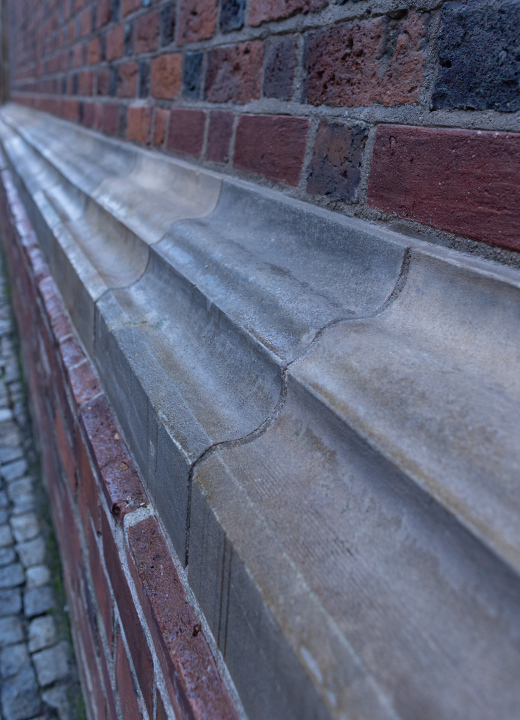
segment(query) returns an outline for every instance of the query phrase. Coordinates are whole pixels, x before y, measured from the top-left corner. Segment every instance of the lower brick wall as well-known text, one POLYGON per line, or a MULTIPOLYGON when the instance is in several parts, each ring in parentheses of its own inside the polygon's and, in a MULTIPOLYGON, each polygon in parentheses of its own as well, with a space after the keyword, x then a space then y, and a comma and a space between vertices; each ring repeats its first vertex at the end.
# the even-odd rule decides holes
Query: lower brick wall
POLYGON ((1 172, 0 193, 0 231, 10 273, 13 299, 34 424, 40 447, 43 475, 49 497, 60 549, 74 641, 89 717, 97 719, 230 718, 239 717, 217 666, 199 620, 189 601, 165 537, 151 509, 129 452, 98 381, 74 333, 8 170, 1 172))

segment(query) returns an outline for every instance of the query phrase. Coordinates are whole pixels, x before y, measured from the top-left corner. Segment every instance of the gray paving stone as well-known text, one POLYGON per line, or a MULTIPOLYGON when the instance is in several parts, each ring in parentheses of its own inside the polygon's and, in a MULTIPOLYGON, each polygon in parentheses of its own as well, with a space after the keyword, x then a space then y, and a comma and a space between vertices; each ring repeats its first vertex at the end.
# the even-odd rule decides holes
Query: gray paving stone
POLYGON ((24 597, 24 613, 27 618, 31 618, 38 615, 42 615, 55 607, 55 604, 52 589, 50 586, 45 586, 38 588, 34 588, 30 590, 26 590, 24 597))
POLYGON ((41 704, 39 692, 34 671, 30 665, 22 669, 20 673, 13 677, 9 682, 2 685, 1 695, 3 715, 5 720, 28 720, 38 715, 40 710, 41 704))
MULTIPOLYGON (((11 482, 17 479, 22 477, 27 470, 27 462, 23 457, 17 460, 1 467, 0 471, 2 475, 7 481, 7 482, 11 482)), ((0 413, 4 412, 0 409, 0 413)))
POLYGON ((0 491, 0 508, 4 508, 8 506, 9 505, 9 501, 7 497, 7 495, 5 491, 0 491))
POLYGON ((23 543, 36 537, 40 531, 40 523, 37 517, 34 513, 28 513, 23 515, 15 516, 11 519, 11 526, 16 542, 23 543))
POLYGON ((0 461, 1 465, 6 464, 23 457, 23 450, 21 446, 16 442, 13 447, 0 447, 0 461))
POLYGON ((41 565, 45 558, 45 544, 42 535, 26 542, 17 544, 16 549, 23 565, 27 568, 36 565, 41 565))
POLYGON ((29 589, 41 586, 50 583, 51 576, 49 568, 44 565, 35 565, 26 569, 26 589, 29 589))
POLYGON ((21 612, 22 607, 21 592, 17 587, 13 589, 5 590, 0 590, 0 616, 9 615, 21 612))
POLYGON ((0 509, 0 524, 5 524, 9 521, 10 515, 7 509, 0 509))
POLYGON ((33 479, 30 477, 23 477, 11 482, 7 487, 7 493, 10 500, 14 502, 17 498, 28 494, 32 493, 33 489, 33 479))
POLYGON ((56 639, 56 627, 54 618, 50 615, 35 618, 30 624, 29 631, 29 651, 33 653, 48 647, 52 645, 56 639))
POLYGON ((4 566, 0 568, 0 588, 9 588, 18 586, 24 583, 25 578, 22 566, 18 563, 12 563, 12 564, 4 566))
POLYGON ((16 558, 16 554, 13 547, 0 548, 0 567, 14 562, 16 558))
POLYGON ((15 499, 13 503, 12 515, 19 515, 24 514, 30 512, 34 510, 36 506, 34 495, 32 493, 28 493, 28 494, 20 496, 15 499))
POLYGON ((67 643, 63 641, 54 647, 33 654, 33 660, 35 665, 39 683, 44 687, 52 683, 65 678, 68 674, 68 660, 69 652, 67 643))
POLYGON ((23 630, 21 621, 19 616, 12 615, 12 616, 0 618, 0 646, 7 645, 23 641, 23 630))
POLYGON ((6 408, 2 408, 1 410, 0 408, 0 423, 1 423, 12 420, 12 413, 10 409, 6 408))
POLYGON ((3 547, 11 545, 13 541, 12 536, 11 529, 8 524, 0 525, 0 547, 3 547))
POLYGON ((72 718, 69 704, 66 686, 60 685, 56 685, 45 692, 42 696, 43 702, 53 710, 58 713, 59 720, 72 720, 72 718))
POLYGON ((8 678, 19 673, 24 667, 30 665, 30 659, 26 643, 20 643, 20 644, 4 647, 0 653, 0 674, 3 679, 8 678))

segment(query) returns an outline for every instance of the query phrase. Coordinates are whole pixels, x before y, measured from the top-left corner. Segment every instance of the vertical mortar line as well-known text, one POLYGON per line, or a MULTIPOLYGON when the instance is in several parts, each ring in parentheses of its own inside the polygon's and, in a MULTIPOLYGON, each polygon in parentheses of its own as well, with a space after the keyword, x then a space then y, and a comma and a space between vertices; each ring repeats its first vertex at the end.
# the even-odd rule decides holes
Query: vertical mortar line
POLYGON ((300 176, 299 182, 296 189, 297 195, 301 198, 305 198, 307 195, 307 191, 306 187, 309 169, 312 161, 314 146, 319 126, 320 119, 316 116, 311 116, 309 119, 309 128, 307 133, 306 146, 300 176))
POLYGON ((420 102, 427 114, 431 112, 431 102, 435 81, 439 72, 438 39, 441 22, 441 8, 431 12, 429 19, 428 34, 428 40, 426 52, 427 54, 425 66, 423 86, 420 95, 420 102))
POLYGON ((369 131, 364 151, 361 171, 361 175, 356 194, 356 201, 359 208, 362 209, 366 208, 366 203, 369 180, 375 142, 378 128, 378 124, 375 124, 369 127, 369 131))

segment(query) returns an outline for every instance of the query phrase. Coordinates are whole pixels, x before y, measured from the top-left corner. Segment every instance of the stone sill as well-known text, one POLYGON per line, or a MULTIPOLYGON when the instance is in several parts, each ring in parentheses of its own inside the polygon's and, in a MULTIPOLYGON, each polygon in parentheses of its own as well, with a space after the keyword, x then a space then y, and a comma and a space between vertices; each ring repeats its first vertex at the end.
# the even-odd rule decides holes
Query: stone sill
POLYGON ((520 653, 513 641, 520 619, 513 597, 520 567, 520 533, 518 528, 520 448, 513 429, 519 424, 519 272, 345 218, 104 137, 40 113, 9 104, 0 113, 0 139, 17 186, 71 318, 120 422, 149 494, 175 548, 250 718, 391 718, 430 713, 434 717, 510 717, 520 698, 515 676, 520 653))

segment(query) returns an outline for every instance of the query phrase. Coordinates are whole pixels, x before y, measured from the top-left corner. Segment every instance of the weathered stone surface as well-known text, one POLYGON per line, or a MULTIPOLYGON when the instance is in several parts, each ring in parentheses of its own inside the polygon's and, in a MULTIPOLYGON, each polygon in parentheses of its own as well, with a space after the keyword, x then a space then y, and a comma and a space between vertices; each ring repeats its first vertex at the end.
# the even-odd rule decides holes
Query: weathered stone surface
POLYGON ((264 51, 262 41, 254 40, 231 46, 214 48, 209 54, 206 81, 206 98, 211 102, 223 102, 246 103, 260 97, 264 51))
POLYGON ((520 202, 520 134, 461 130, 389 126, 378 127, 371 169, 367 202, 385 212, 394 214, 503 247, 520 250, 520 219, 516 210, 520 202))
POLYGON ((336 123, 326 120, 321 120, 314 147, 312 160, 307 181, 307 191, 312 194, 324 195, 332 199, 351 202, 355 199, 356 191, 361 175, 361 169, 364 148, 368 135, 367 129, 363 127, 350 127, 340 123, 336 123))
POLYGON ((68 659, 69 651, 67 643, 62 642, 51 648, 43 650, 34 654, 33 659, 36 669, 39 685, 46 686, 59 680, 63 680, 67 675, 69 671, 68 666, 68 659))
POLYGON ((39 536, 29 541, 17 545, 16 549, 20 557, 22 564, 27 568, 36 565, 41 565, 45 558, 45 544, 43 537, 39 536))
POLYGON ((306 87, 307 101, 314 105, 351 106, 378 103, 391 106, 418 102, 422 85, 426 58, 425 49, 428 22, 426 16, 411 12, 405 18, 397 20, 385 16, 374 19, 349 21, 325 30, 321 30, 310 34, 306 41, 305 66, 307 74, 306 87))
POLYGON ((23 631, 21 622, 19 616, 12 616, 0 618, 0 646, 7 645, 23 641, 23 631))
POLYGON ((55 642, 56 636, 56 628, 54 619, 51 614, 46 616, 38 617, 30 622, 28 637, 28 648, 31 653, 41 650, 50 646, 55 642))
POLYGON ((20 672, 24 668, 30 667, 29 655, 26 643, 22 643, 15 645, 11 645, 2 649, 0 655, 0 675, 4 680, 13 676, 20 672))
POLYGON ((26 569, 26 586, 28 590, 34 587, 39 587, 50 582, 50 571, 48 567, 44 565, 34 565, 26 569))
POLYGON ((478 0, 471 2, 448 2, 443 5, 441 13, 442 21, 438 39, 438 48, 440 68, 435 84, 432 102, 433 109, 454 108, 477 110, 493 109, 504 112, 513 112, 520 109, 520 56, 518 52, 518 38, 520 34, 520 3, 516 0, 504 0, 494 3, 478 0))
POLYGON ((16 542, 21 543, 35 538, 35 537, 40 531, 40 523, 37 517, 34 513, 28 513, 30 514, 21 515, 11 518, 11 526, 16 542))
POLYGON ((22 566, 18 563, 13 563, 13 564, 0 567, 0 588, 11 588, 23 584, 24 580, 24 575, 22 566))
POLYGON ((31 589, 27 589, 24 594, 24 613, 27 618, 31 618, 49 611, 55 607, 55 602, 51 586, 43 586, 41 587, 35 587, 31 589))
POLYGON ((2 707, 5 720, 28 720, 35 717, 39 714, 41 704, 33 668, 29 666, 23 668, 21 672, 9 680, 9 682, 2 685, 1 694, 2 707))

